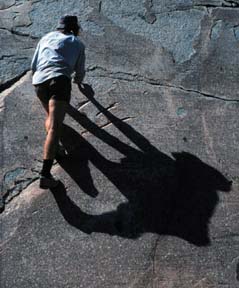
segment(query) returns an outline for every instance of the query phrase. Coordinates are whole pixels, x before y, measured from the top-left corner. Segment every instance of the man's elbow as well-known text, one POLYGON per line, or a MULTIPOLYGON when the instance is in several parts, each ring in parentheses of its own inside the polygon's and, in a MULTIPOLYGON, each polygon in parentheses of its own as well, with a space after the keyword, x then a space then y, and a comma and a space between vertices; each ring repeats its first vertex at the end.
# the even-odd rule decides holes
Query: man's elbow
POLYGON ((32 65, 31 68, 31 72, 33 76, 34 74, 36 71, 36 70, 32 65))
POLYGON ((74 80, 73 82, 79 84, 81 84, 85 76, 85 70, 84 72, 77 75, 75 75, 74 80))

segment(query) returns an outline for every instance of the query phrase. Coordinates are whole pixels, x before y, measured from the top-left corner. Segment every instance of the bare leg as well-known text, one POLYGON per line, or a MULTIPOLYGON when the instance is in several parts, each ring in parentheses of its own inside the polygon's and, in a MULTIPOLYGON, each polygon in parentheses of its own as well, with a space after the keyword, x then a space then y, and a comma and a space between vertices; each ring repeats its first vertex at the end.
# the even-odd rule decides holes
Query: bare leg
POLYGON ((46 120, 46 125, 47 135, 44 146, 43 159, 45 160, 50 159, 54 159, 55 157, 56 149, 59 139, 61 131, 62 125, 63 119, 64 121, 66 107, 66 103, 67 102, 63 101, 50 100, 48 105, 49 111, 49 115, 47 119, 46 120))
POLYGON ((48 104, 44 102, 39 99, 40 100, 43 107, 46 112, 45 127, 46 133, 48 132, 48 128, 50 124, 49 121, 50 123, 49 114, 49 108, 48 104))

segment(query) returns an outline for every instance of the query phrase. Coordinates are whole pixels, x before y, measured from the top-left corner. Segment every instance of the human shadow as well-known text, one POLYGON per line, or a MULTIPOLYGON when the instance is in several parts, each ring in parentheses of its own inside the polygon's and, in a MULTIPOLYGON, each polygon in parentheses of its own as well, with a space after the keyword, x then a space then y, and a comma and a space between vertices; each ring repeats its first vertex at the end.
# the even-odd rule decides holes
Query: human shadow
POLYGON ((90 86, 85 86, 81 91, 115 127, 121 131, 138 149, 126 144, 97 125, 70 105, 67 113, 92 134, 124 155, 119 164, 108 160, 101 154, 87 141, 71 127, 64 124, 62 141, 69 154, 66 158, 58 159, 58 162, 76 182, 83 191, 94 198, 98 192, 93 183, 88 165, 89 161, 109 179, 126 198, 127 202, 121 204, 113 211, 97 215, 90 215, 84 212, 68 197, 63 184, 52 190, 54 196, 61 212, 67 222, 86 233, 99 232, 129 238, 136 238, 146 232, 177 236, 199 246, 210 244, 208 225, 219 200, 218 191, 230 192, 231 184, 219 171, 208 165, 192 154, 185 152, 172 153, 172 158, 161 152, 155 147, 142 135, 127 123, 118 118, 105 108, 93 97, 94 93, 90 86))

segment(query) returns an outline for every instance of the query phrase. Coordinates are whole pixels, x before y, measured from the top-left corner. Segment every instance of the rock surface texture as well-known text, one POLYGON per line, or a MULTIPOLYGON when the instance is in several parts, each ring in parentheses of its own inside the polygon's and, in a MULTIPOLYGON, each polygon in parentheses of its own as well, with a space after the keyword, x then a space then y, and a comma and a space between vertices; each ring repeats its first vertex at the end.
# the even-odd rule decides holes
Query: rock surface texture
POLYGON ((1 187, 1 288, 38 288, 43 287, 68 288, 189 288, 239 288, 239 119, 239 0, 171 0, 101 0, 64 1, 46 0, 0 0, 0 141, 1 187), (92 87, 80 92, 77 86, 73 85, 71 104, 68 108, 61 140, 68 153, 67 157, 57 160, 52 171, 62 182, 55 190, 39 190, 38 173, 41 166, 44 136, 44 112, 34 93, 31 83, 30 61, 37 43, 42 35, 56 28, 59 17, 64 14, 73 14, 79 17, 83 31, 80 36, 86 47, 86 82, 92 87))

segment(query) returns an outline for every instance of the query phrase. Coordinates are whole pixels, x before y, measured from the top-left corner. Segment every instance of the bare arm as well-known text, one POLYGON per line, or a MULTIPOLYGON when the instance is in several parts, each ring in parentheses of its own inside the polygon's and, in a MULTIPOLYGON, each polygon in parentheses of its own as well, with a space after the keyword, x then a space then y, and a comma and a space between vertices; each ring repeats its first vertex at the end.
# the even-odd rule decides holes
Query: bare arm
POLYGON ((85 48, 82 48, 82 51, 81 51, 76 63, 75 68, 74 82, 78 84, 82 84, 80 83, 82 82, 85 75, 85 48))

